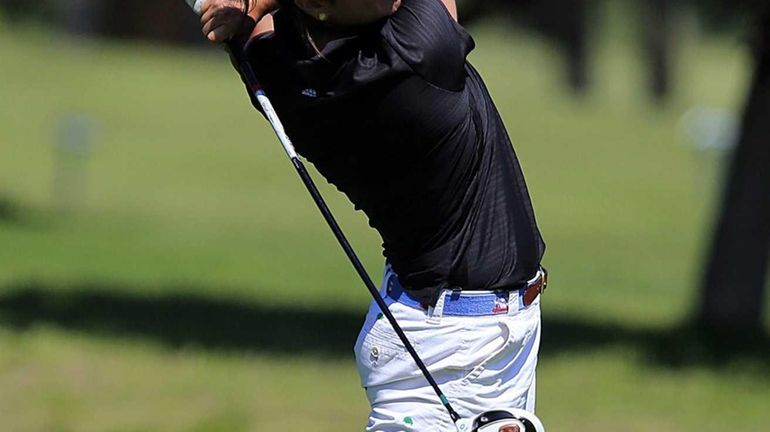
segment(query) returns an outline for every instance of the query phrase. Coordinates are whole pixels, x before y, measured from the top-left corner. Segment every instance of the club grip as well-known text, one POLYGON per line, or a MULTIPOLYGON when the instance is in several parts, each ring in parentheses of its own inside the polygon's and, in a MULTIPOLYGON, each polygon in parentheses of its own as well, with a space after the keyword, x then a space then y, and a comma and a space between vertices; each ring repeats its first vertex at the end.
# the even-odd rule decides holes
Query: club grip
POLYGON ((255 93, 262 88, 252 68, 244 49, 244 43, 242 39, 238 38, 232 38, 225 43, 225 47, 239 71, 243 79, 251 91, 255 93))
POLYGON ((225 42, 226 49, 236 62, 240 66, 248 63, 243 47, 242 41, 235 38, 231 38, 225 42))
POLYGON ((196 13, 200 15, 201 13, 201 9, 203 5, 204 0, 185 0, 189 7, 193 9, 196 13))

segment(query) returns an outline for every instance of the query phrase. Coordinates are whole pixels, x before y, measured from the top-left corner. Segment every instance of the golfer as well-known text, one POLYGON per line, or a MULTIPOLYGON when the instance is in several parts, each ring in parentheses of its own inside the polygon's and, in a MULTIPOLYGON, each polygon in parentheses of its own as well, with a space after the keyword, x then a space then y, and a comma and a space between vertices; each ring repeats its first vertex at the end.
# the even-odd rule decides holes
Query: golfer
MULTIPOLYGON (((540 264, 545 246, 538 229, 523 174, 500 116, 480 76, 466 58, 475 45, 470 35, 458 24, 455 0, 256 0, 198 0, 204 34, 215 44, 240 35, 250 35, 245 52, 299 153, 367 215, 371 226, 381 234, 386 262, 381 292, 389 307, 437 381, 462 417, 471 417, 495 408, 535 409, 535 372, 540 339, 540 294, 547 278, 540 264)), ((366 431, 454 431, 451 419, 373 302, 354 348, 358 368, 371 408, 366 431)))

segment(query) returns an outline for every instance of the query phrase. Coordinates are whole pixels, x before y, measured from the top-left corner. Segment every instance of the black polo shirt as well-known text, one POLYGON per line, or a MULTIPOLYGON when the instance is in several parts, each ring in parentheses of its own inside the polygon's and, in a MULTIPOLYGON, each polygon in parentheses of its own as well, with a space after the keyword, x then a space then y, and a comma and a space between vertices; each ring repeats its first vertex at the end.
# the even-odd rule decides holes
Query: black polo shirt
POLYGON ((465 59, 474 46, 473 38, 451 18, 440 0, 404 0, 397 13, 358 32, 355 36, 329 42, 319 55, 310 56, 290 13, 275 13, 275 32, 251 41, 246 50, 252 64, 298 152, 315 165, 319 172, 368 216, 370 225, 381 234, 385 256, 406 288, 423 299, 432 303, 438 288, 455 287, 470 290, 506 288, 522 285, 537 272, 545 247, 538 229, 522 172, 500 116, 478 72, 465 59))

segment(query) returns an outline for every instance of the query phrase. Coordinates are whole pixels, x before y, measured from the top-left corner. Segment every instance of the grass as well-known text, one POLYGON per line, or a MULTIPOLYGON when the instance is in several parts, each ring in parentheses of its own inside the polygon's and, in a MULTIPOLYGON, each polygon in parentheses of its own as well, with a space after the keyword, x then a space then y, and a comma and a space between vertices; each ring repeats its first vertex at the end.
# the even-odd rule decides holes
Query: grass
MULTIPOLYGON (((345 341, 355 337, 355 324, 346 324, 328 340, 342 347, 327 352, 303 348, 308 336, 284 333, 293 316, 321 310, 320 329, 337 315, 346 323, 355 323, 366 309, 368 298, 298 182, 267 126, 249 106, 237 79, 220 53, 72 39, 55 33, 4 27, 0 32, 0 56, 3 60, 0 94, 0 290, 0 429, 15 431, 259 431, 279 428, 324 431, 361 431, 368 409, 345 341), (88 178, 84 204, 62 212, 52 188, 58 127, 73 115, 91 118, 95 142, 88 157, 80 161, 88 178), (170 297, 194 298, 201 316, 194 322, 173 316, 184 311, 157 306, 170 297), (284 318, 277 326, 240 326, 260 321, 257 312, 279 311, 284 318), (298 341, 288 354, 260 342, 274 338, 298 341), (224 349, 196 334, 209 329, 213 336, 237 341, 224 349), (22 294, 40 293, 40 303, 26 303, 22 294), (98 304, 113 305, 100 315, 98 304)), ((660 108, 650 106, 641 90, 638 65, 624 41, 602 42, 594 71, 595 91, 580 100, 568 98, 560 81, 559 61, 541 40, 485 26, 474 31, 479 46, 471 59, 486 78, 522 160, 541 227, 549 246, 546 259, 554 279, 545 303, 546 320, 561 323, 556 329, 587 328, 568 348, 557 349, 565 334, 549 334, 539 373, 539 412, 551 430, 640 431, 719 431, 728 427, 749 431, 765 430, 770 396, 765 358, 736 360, 716 367, 696 363, 678 368, 656 361, 647 349, 633 342, 635 331, 655 332, 674 326, 688 315, 695 299, 701 251, 707 240, 712 189, 702 186, 702 172, 718 170, 681 141, 678 120, 694 104, 738 109, 746 81, 747 62, 736 42, 687 37, 674 100, 660 108), (620 328, 609 344, 600 340, 609 328, 620 328)), ((379 241, 358 212, 330 187, 321 187, 373 276, 381 271, 379 241)))
POLYGON ((316 359, 243 357, 234 355, 212 354, 191 349, 172 351, 146 345, 96 342, 80 335, 65 334, 53 329, 39 328, 31 334, 11 335, 5 332, 0 335, 1 345, 14 351, 2 354, 0 378, 0 413, 3 419, 3 430, 22 431, 173 431, 276 430, 287 424, 294 428, 328 431, 337 431, 366 421, 367 405, 358 388, 348 384, 357 380, 355 369, 346 363, 320 362, 316 359))

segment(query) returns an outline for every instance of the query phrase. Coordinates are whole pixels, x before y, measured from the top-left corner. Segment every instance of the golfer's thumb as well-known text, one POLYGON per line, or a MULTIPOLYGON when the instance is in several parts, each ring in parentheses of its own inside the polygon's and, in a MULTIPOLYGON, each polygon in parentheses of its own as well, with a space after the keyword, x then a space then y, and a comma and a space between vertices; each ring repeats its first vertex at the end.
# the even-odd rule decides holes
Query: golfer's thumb
POLYGON ((216 43, 220 43, 224 42, 234 35, 234 32, 226 26, 221 26, 214 29, 208 33, 207 37, 209 41, 216 43))

